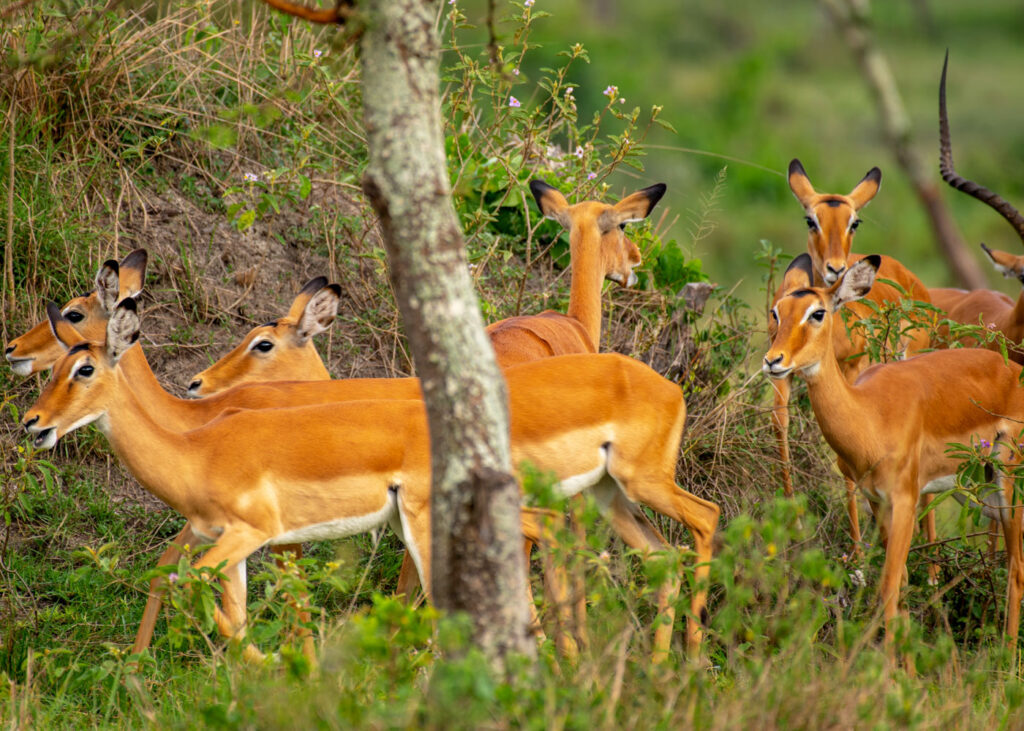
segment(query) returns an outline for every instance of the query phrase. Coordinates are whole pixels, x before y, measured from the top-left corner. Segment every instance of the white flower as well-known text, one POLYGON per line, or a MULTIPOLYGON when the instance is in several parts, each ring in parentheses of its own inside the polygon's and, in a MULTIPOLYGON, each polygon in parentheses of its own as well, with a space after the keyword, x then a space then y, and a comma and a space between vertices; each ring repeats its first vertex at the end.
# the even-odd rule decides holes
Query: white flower
POLYGON ((618 86, 610 85, 603 91, 603 94, 611 98, 618 94, 618 86))
POLYGON ((582 159, 585 153, 584 148, 581 146, 577 146, 574 153, 577 158, 582 159))
POLYGON ((248 182, 255 182, 258 180, 258 176, 255 174, 250 172, 246 172, 243 176, 244 180, 248 182))
POLYGON ((508 103, 509 107, 517 108, 521 106, 521 102, 515 97, 510 95, 508 103))
POLYGON ((315 59, 319 59, 322 55, 323 51, 319 49, 314 49, 313 52, 313 56, 315 59))

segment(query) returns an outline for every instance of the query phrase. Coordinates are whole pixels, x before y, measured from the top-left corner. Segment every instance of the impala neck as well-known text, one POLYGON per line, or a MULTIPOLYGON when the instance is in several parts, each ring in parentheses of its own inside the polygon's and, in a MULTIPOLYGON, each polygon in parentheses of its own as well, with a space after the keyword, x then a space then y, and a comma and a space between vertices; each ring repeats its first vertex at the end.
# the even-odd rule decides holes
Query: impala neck
POLYGON ((601 291, 605 275, 600 266, 600 235, 595 225, 573 226, 570 233, 571 273, 571 285, 568 315, 579 321, 587 332, 595 348, 600 348, 601 325, 602 312, 601 307, 601 291))
POLYGON ((165 390, 156 377, 149 364, 141 345, 137 343, 125 352, 118 366, 126 378, 131 389, 151 410, 161 413, 163 427, 176 431, 185 431, 195 428, 194 407, 190 401, 176 397, 165 390))
POLYGON ((200 485, 197 462, 188 458, 194 448, 183 435, 169 430, 150 415, 160 411, 133 391, 125 375, 118 368, 113 371, 117 384, 112 384, 116 393, 103 416, 96 422, 117 456, 143 486, 156 497, 188 518, 191 513, 190 485, 200 485))
POLYGON ((808 392, 816 418, 823 433, 833 450, 843 456, 843 446, 857 443, 856 435, 864 429, 863 420, 859 417, 863 412, 862 404, 855 387, 849 383, 843 374, 834 352, 831 335, 825 339, 829 346, 815 369, 805 370, 802 374, 808 385, 808 392))

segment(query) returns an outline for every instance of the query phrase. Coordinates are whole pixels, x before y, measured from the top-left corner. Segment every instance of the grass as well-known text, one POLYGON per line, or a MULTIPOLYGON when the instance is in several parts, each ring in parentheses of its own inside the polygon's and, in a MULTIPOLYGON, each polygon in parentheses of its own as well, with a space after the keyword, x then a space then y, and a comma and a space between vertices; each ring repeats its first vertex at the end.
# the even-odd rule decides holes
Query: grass
MULTIPOLYGON (((556 224, 539 221, 524 184, 539 175, 579 194, 610 199, 660 178, 671 182, 664 215, 629 231, 644 253, 642 288, 609 293, 603 345, 666 368, 681 351, 689 416, 676 479, 682 487, 722 505, 722 547, 713 565, 705 668, 687 663, 679 639, 665 668, 649 664, 653 591, 670 571, 691 566, 688 552, 645 562, 623 550, 587 506, 587 544, 567 543, 563 556, 586 574, 592 644, 573 668, 543 643, 539 661, 496 679, 467 644, 464 622, 386 599, 398 575, 398 545, 389 534, 311 547, 306 562, 285 571, 252 562, 252 637, 281 656, 264 668, 247 667, 209 631, 211 588, 184 578, 146 656, 128 656, 152 564, 182 520, 154 503, 116 463, 96 430, 81 430, 46 455, 27 451, 17 420, 41 383, 0 369, 0 513, 0 670, 7 682, 0 714, 9 727, 623 727, 1013 727, 1021 723, 1024 686, 999 637, 1006 572, 953 513, 946 544, 912 552, 906 600, 911 619, 896 641, 918 674, 888 667, 880 646, 874 594, 883 555, 867 518, 865 558, 851 562, 841 487, 801 387, 794 392, 792 443, 799 500, 778 498, 767 383, 760 374, 763 282, 779 254, 762 237, 800 249, 802 225, 782 179, 748 166, 665 153, 633 158, 622 137, 719 151, 777 170, 798 153, 822 187, 850 186, 881 154, 853 65, 808 9, 788 6, 754 22, 755 3, 727 10, 709 2, 687 7, 687 23, 665 24, 661 8, 643 2, 621 7, 617 28, 649 28, 649 43, 621 32, 595 45, 588 60, 553 55, 606 20, 553 2, 554 18, 524 21, 514 5, 518 40, 508 31, 502 58, 522 74, 489 74, 460 4, 443 8, 448 44, 444 60, 452 180, 486 317, 566 306, 566 242, 556 224), (312 675, 287 635, 291 595, 304 587, 312 593, 322 669, 312 675), (702 317, 680 310, 677 292, 686 282, 709 277, 720 285, 702 317), (630 110, 664 102, 675 136, 630 110), (610 82, 630 100, 620 111, 599 93, 610 82), (942 566, 938 590, 924 582, 928 557, 942 566)), ((12 197, 14 291, 4 289, 3 337, 12 338, 41 316, 43 302, 80 293, 102 260, 143 245, 152 250, 144 329, 158 373, 173 389, 248 328, 277 315, 306 277, 324 272, 343 284, 347 304, 323 350, 335 376, 394 375, 411 372, 372 215, 358 193, 363 150, 355 52, 340 39, 266 13, 260 5, 148 7, 103 15, 42 2, 0 26, 1 46, 40 63, 0 75, 0 151, 15 146, 14 168, 0 154, 0 180, 12 197)), ((972 9, 935 2, 936 24, 958 23, 981 49, 953 54, 961 75, 953 143, 991 157, 977 177, 995 172, 1016 146, 998 76, 1019 52, 1010 42, 1018 17, 994 2, 972 9)), ((935 41, 916 30, 907 10, 877 5, 879 29, 914 110, 933 108, 929 63, 935 41)), ((921 224, 896 176, 890 176, 866 224, 901 241, 918 241, 921 224)), ((909 263, 941 278, 925 243, 907 244, 909 263)), ((677 546, 690 540, 682 527, 654 516, 660 530, 677 546)), ((968 203, 953 203, 968 221, 986 218, 968 203)))

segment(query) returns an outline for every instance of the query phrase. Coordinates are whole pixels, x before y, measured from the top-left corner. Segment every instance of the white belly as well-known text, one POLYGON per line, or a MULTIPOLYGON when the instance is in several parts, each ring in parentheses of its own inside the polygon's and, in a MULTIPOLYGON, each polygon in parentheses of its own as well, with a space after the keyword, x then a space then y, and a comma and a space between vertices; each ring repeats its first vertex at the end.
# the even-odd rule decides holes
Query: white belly
POLYGON ((267 542, 271 545, 301 543, 310 541, 334 539, 366 532, 384 524, 394 517, 397 511, 397 499, 394 490, 389 490, 387 499, 383 507, 378 511, 361 515, 346 516, 323 522, 307 525, 279 535, 267 542))

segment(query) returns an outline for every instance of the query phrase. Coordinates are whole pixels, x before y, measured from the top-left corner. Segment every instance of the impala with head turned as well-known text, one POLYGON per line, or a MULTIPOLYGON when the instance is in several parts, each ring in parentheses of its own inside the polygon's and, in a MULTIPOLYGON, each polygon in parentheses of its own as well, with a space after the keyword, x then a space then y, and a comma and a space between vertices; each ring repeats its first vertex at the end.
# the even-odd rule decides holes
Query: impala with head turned
MULTIPOLYGON (((824 437, 840 457, 840 465, 847 477, 856 483, 873 508, 887 550, 879 594, 887 624, 895 618, 920 495, 952 488, 958 464, 947 448, 949 443, 970 444, 1008 442, 1014 455, 1024 419, 1024 389, 1019 385, 1020 367, 987 350, 966 349, 935 351, 902 361, 872 365, 851 383, 844 375, 835 356, 833 330, 839 325, 834 313, 869 293, 881 260, 874 255, 853 263, 830 287, 814 286, 810 257, 802 255, 792 262, 785 276, 785 292, 771 310, 777 329, 763 363, 763 371, 776 381, 799 374, 806 380, 812 407, 824 437)), ((1002 479, 1002 490, 984 497, 984 514, 1001 523, 1007 547, 1009 581, 1006 628, 1008 639, 1015 647, 1024 579, 1024 559, 1021 542, 1021 507, 1013 500, 1013 479, 1002 479)))
MULTIPOLYGON (((811 282, 816 286, 833 284, 854 263, 863 257, 851 253, 853 238, 860 225, 859 213, 875 196, 880 189, 881 171, 873 167, 847 195, 820 193, 815 190, 801 162, 794 158, 789 164, 788 179, 791 190, 804 209, 808 231, 807 254, 810 262, 811 282)), ((881 256, 878 277, 893 281, 897 287, 879 281, 865 297, 880 306, 907 298, 924 302, 930 301, 928 291, 916 276, 894 258, 881 256)), ((773 379, 774 401, 772 419, 779 451, 784 492, 788 497, 793 494, 788 436, 789 420, 788 402, 791 389, 791 378, 773 379)), ((867 343, 860 331, 848 331, 842 321, 832 328, 833 348, 843 373, 851 380, 869 365, 866 357, 867 343)), ((930 335, 924 328, 912 328, 901 322, 902 340, 892 357, 903 357, 930 348, 930 335)), ((847 481, 847 506, 855 552, 859 550, 860 532, 855 493, 852 484, 847 481)), ((873 317, 874 310, 866 304, 852 303, 849 308, 855 320, 873 317)), ((785 296, 785 283, 776 291, 775 302, 785 296)), ((775 321, 769 318, 769 335, 774 335, 775 321)), ((926 520, 933 525, 934 517, 930 512, 926 520)))
POLYGON ((607 279, 625 287, 633 286, 638 279, 633 269, 641 263, 640 249, 625 234, 626 224, 645 219, 664 195, 667 186, 655 184, 632 194, 614 204, 586 201, 571 205, 557 189, 539 180, 533 180, 529 187, 544 217, 557 221, 568 232, 571 260, 570 298, 567 315, 549 310, 537 315, 516 316, 491 324, 487 330, 501 366, 507 366, 554 355, 597 351, 600 343, 602 311, 601 302, 602 282, 607 279))
MULTIPOLYGON (((238 636, 244 626, 244 559, 262 545, 349 535, 389 522, 406 542, 428 592, 430 455, 424 408, 421 400, 376 400, 291 408, 230 411, 201 428, 183 433, 167 430, 161 414, 139 399, 118 365, 139 335, 134 301, 125 300, 110 319, 105 347, 85 342, 52 306, 48 311, 56 335, 68 349, 36 404, 23 417, 37 447, 51 446, 63 434, 95 420, 117 454, 145 488, 187 517, 196 535, 214 545, 196 564, 197 569, 225 563, 225 607, 216 620, 225 636, 238 636)), ((717 506, 680 490, 673 479, 686 408, 679 388, 637 361, 614 354, 563 357, 520 366, 507 371, 513 464, 528 462, 555 475, 566 495, 591 488, 618 530, 614 505, 629 516, 642 503, 690 527, 699 562, 686 643, 693 652, 699 646, 711 549, 719 512, 717 506)), ((659 626, 655 636, 656 651, 667 653, 678 582, 667 582, 658 591, 659 626)), ((668 548, 659 534, 623 534, 629 545, 648 551, 668 548)), ((544 537, 527 517, 523 532, 534 541, 544 537)))

